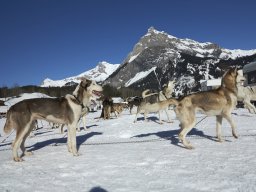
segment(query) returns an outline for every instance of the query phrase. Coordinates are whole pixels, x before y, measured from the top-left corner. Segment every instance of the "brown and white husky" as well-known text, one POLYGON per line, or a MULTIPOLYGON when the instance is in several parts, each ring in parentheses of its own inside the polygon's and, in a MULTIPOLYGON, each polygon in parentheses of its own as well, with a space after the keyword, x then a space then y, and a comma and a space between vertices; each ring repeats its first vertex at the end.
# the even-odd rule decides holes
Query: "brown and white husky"
POLYGON ((222 79, 222 85, 218 89, 202 92, 192 94, 185 97, 180 100, 172 99, 175 106, 175 111, 176 115, 180 122, 181 130, 179 134, 179 138, 186 148, 191 149, 194 147, 186 140, 186 136, 191 129, 195 126, 196 122, 196 111, 200 111, 204 113, 208 116, 216 116, 216 120, 217 122, 216 127, 216 131, 217 137, 220 142, 222 141, 221 130, 222 119, 224 118, 230 123, 232 130, 232 135, 236 138, 238 138, 235 128, 235 124, 231 117, 231 113, 236 106, 237 102, 237 82, 241 80, 240 76, 236 68, 234 69, 230 68, 224 75, 222 79))

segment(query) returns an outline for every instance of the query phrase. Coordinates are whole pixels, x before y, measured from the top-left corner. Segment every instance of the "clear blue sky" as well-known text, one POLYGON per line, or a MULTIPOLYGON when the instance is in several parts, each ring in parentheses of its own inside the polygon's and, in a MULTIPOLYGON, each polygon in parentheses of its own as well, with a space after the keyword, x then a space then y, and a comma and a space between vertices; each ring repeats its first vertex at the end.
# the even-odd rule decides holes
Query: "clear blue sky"
POLYGON ((121 63, 150 26, 154 26, 157 30, 164 31, 179 38, 190 38, 202 42, 214 42, 225 48, 232 49, 256 49, 256 0, 250 0, 127 0, 0 0, 0 87, 5 86, 11 87, 15 85, 39 85, 46 77, 56 80, 76 75, 95 67, 99 61, 106 61, 113 64, 121 63))

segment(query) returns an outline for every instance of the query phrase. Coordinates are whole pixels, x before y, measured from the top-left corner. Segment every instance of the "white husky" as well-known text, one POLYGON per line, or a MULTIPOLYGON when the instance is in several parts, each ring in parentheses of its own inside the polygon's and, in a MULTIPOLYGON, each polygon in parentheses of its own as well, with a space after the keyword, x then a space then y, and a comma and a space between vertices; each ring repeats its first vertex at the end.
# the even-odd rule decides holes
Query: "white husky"
MULTIPOLYGON (((159 91, 161 92, 155 93, 147 93, 151 90, 148 89, 142 92, 142 98, 145 99, 145 98, 150 96, 155 95, 157 96, 156 100, 157 102, 164 101, 165 101, 171 98, 172 96, 172 94, 174 90, 175 85, 175 81, 173 80, 174 81, 169 81, 168 83, 163 86, 163 90, 159 91)), ((164 108, 163 111, 165 111, 168 119, 170 123, 171 121, 172 123, 168 109, 168 107, 164 108)), ((159 117, 160 119, 160 114, 159 113, 159 117)), ((160 121, 160 123, 162 123, 161 120, 160 121)))
POLYGON ((237 93, 238 101, 243 101, 245 108, 247 108, 248 109, 250 113, 255 113, 256 115, 256 110, 255 106, 250 102, 252 101, 256 101, 256 86, 249 87, 251 86, 244 87, 243 85, 245 78, 243 76, 243 72, 244 71, 240 70, 238 72, 242 79, 242 81, 240 81, 237 83, 238 95, 237 93))

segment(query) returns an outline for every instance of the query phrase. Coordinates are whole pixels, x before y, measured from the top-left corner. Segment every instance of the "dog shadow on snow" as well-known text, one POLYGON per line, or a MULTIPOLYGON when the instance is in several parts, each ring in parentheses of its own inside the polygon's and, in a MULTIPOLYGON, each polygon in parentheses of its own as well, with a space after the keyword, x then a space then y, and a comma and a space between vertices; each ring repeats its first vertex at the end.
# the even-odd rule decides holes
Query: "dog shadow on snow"
MULTIPOLYGON (((67 138, 65 137, 63 138, 56 138, 43 141, 35 143, 36 144, 26 147, 26 148, 30 149, 27 151, 34 151, 38 150, 47 146, 59 146, 57 145, 67 143, 67 138)), ((102 135, 102 132, 92 132, 82 135, 76 136, 77 145, 78 151, 80 147, 86 140, 87 140, 92 137, 98 135, 102 135)))
MULTIPOLYGON (((159 120, 160 119, 154 116, 150 116, 146 118, 146 122, 147 121, 149 122, 152 121, 156 123, 160 124, 159 120)), ((137 120, 137 122, 142 121, 143 122, 144 121, 144 117, 138 117, 137 120)))
MULTIPOLYGON (((133 136, 133 138, 139 138, 148 137, 154 135, 162 139, 170 140, 171 144, 172 144, 179 147, 184 148, 185 148, 180 142, 178 136, 179 132, 180 134, 180 129, 176 129, 178 130, 163 131, 159 132, 151 133, 142 134, 133 136)), ((187 134, 187 138, 189 141, 189 137, 197 136, 200 137, 204 138, 217 142, 217 138, 213 136, 207 135, 204 134, 204 132, 195 128, 194 128, 187 134)))

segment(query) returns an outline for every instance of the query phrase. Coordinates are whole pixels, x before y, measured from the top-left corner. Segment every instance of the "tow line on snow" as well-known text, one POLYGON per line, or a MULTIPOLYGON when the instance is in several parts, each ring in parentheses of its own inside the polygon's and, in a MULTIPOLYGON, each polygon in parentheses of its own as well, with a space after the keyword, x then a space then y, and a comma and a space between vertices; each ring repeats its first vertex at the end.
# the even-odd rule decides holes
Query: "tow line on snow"
POLYGON ((12 134, 14 132, 14 128, 11 133, 4 138, 0 144, 5 142, 12 134))
MULTIPOLYGON (((129 144, 144 143, 157 142, 166 141, 174 139, 178 139, 176 135, 169 137, 165 137, 154 139, 143 140, 135 141, 122 141, 104 142, 100 142, 82 143, 77 144, 79 145, 85 145, 89 146, 100 145, 110 145, 125 144, 129 144)), ((196 135, 187 135, 187 137, 191 138, 202 139, 206 138, 213 139, 217 137, 208 136, 202 135, 204 136, 196 135)), ((55 143, 49 146, 55 147, 67 145, 64 143, 55 143)), ((256 134, 247 134, 243 135, 238 135, 241 137, 255 137, 256 135, 256 134)), ((2 151, 7 151, 12 149, 10 148, 6 148, 8 149, 0 149, 0 153, 2 151)), ((232 136, 223 136, 223 138, 230 138, 234 136, 232 136)), ((45 145, 39 146, 41 145, 37 145, 37 147, 42 147, 45 145)))
MULTIPOLYGON (((132 144, 141 143, 158 142, 162 141, 171 140, 173 139, 178 140, 177 135, 172 135, 174 136, 164 137, 160 138, 143 140, 133 141, 122 141, 104 142, 100 142, 82 143, 78 143, 78 145, 107 145, 124 144, 132 144)), ((205 135, 187 135, 187 137, 192 138, 202 139, 205 138, 212 139, 216 138, 216 137, 205 135)), ((243 135, 238 135, 241 137, 255 137, 256 135, 256 134, 247 134, 243 135)), ((57 146, 67 145, 63 143, 55 143, 51 145, 49 145, 54 147, 57 146)), ((199 120, 195 126, 196 126, 206 119, 208 117, 206 116, 199 120)), ((0 151, 4 151, 11 150, 11 148, 7 148, 9 149, 1 149, 0 151)), ((13 133, 11 133, 0 143, 2 143, 13 133)), ((234 136, 223 136, 221 137, 226 138, 232 137, 234 136)), ((67 133, 62 137, 58 139, 66 138, 64 137, 68 134, 67 133)), ((42 146, 38 146, 37 144, 37 147, 44 147, 42 146)))

